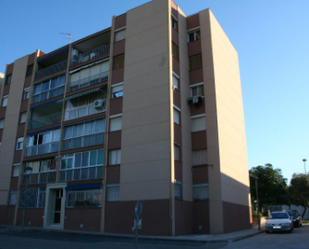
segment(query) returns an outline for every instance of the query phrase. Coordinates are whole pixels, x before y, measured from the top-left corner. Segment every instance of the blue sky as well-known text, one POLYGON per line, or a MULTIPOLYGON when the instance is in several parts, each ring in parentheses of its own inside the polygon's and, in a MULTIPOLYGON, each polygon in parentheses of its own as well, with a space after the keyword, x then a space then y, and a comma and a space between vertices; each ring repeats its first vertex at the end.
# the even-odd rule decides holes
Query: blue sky
MULTIPOLYGON (((247 142, 249 167, 270 163, 281 169, 284 176, 290 180, 293 173, 304 173, 303 157, 309 159, 308 143, 309 139, 309 100, 309 1, 303 0, 174 0, 188 16, 203 9, 210 8, 220 23, 238 52, 242 85, 247 142)), ((124 0, 112 1, 108 4, 101 0, 55 0, 51 1, 43 0, 0 0, 1 13, 0 18, 0 72, 4 72, 6 63, 11 63, 16 59, 40 49, 47 53, 67 44, 68 40, 61 33, 71 32, 73 42, 110 26, 112 15, 120 15, 130 9, 147 2, 146 0, 124 0)))

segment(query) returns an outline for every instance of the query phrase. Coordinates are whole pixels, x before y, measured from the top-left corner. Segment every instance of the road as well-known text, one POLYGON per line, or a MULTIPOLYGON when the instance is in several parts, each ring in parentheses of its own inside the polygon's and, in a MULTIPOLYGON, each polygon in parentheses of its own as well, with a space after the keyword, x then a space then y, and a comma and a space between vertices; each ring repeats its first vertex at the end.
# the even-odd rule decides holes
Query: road
MULTIPOLYGON (((134 239, 106 238, 100 236, 72 234, 64 233, 40 231, 24 231, 26 232, 14 231, 0 230, 0 249, 85 249, 126 249, 135 248, 134 239)), ((139 241, 138 249, 161 249, 165 248, 172 249, 241 249, 255 249, 259 248, 268 249, 268 248, 285 249, 295 248, 300 249, 307 249, 309 244, 309 226, 302 226, 304 227, 294 229, 293 234, 285 233, 274 233, 268 234, 264 233, 239 241, 228 244, 210 243, 212 244, 198 243, 164 242, 148 241, 139 241)))

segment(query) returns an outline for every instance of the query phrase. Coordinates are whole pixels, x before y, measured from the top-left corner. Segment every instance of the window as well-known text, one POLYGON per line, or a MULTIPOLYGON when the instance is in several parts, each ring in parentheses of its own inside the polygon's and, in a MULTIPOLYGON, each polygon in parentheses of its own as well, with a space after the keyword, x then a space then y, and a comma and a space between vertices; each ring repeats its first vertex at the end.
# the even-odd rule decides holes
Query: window
POLYGON ((89 121, 91 122, 77 124, 65 127, 64 129, 63 142, 63 150, 95 145, 100 144, 104 144, 105 119, 97 119, 99 120, 89 121))
POLYGON ((180 147, 178 145, 174 145, 174 160, 180 161, 180 147))
POLYGON ((12 176, 15 177, 19 177, 20 168, 20 164, 13 164, 13 169, 12 176))
POLYGON ((197 184, 193 185, 193 201, 208 200, 209 198, 208 184, 197 184))
POLYGON ((113 150, 109 151, 109 165, 117 165, 121 164, 121 150, 113 150))
POLYGON ((107 185, 107 189, 106 192, 107 190, 106 197, 107 195, 106 200, 109 201, 119 201, 119 184, 110 184, 112 185, 107 185))
POLYGON ((108 59, 101 63, 90 66, 91 64, 86 67, 86 66, 79 69, 73 70, 71 71, 70 80, 70 84, 68 90, 68 91, 72 91, 76 90, 103 82, 108 80, 109 63, 108 59))
POLYGON ((199 96, 204 96, 204 87, 203 83, 199 83, 198 85, 194 85, 190 86, 190 90, 191 94, 192 97, 199 96))
POLYGON ((5 95, 2 99, 2 107, 6 107, 8 103, 8 94, 6 97, 5 95))
POLYGON ((17 191, 10 191, 8 197, 8 205, 16 205, 17 197, 17 191))
POLYGON ((39 188, 33 187, 35 188, 28 188, 27 191, 27 202, 25 205, 25 190, 24 188, 20 190, 19 202, 19 206, 20 208, 24 207, 33 208, 43 208, 45 205, 45 195, 46 191, 44 187, 39 188))
POLYGON ((4 119, 1 119, 0 122, 0 129, 3 129, 4 127, 4 119))
POLYGON ((80 153, 69 154, 64 156, 61 161, 60 176, 60 181, 68 181, 81 180, 92 179, 103 178, 104 153, 104 149, 99 150, 87 151, 80 153))
POLYGON ((202 67, 202 58, 201 54, 197 54, 199 55, 194 55, 189 57, 189 64, 190 70, 194 70, 202 67))
POLYGON ((67 200, 66 207, 83 206, 101 206, 102 198, 102 190, 100 189, 88 189, 86 190, 80 190, 68 191, 67 194, 67 200))
POLYGON ((115 117, 111 116, 110 119, 110 129, 111 133, 113 131, 121 130, 122 128, 122 116, 119 116, 115 117))
POLYGON ((177 60, 179 60, 179 53, 178 46, 176 44, 172 43, 172 53, 173 57, 177 60))
POLYGON ((25 88, 24 91, 23 96, 23 100, 26 100, 30 98, 30 88, 25 88))
POLYGON ((182 182, 178 180, 175 180, 174 184, 174 188, 175 198, 180 198, 181 200, 182 196, 182 182))
POLYGON ((27 67, 26 76, 27 77, 32 75, 33 69, 33 65, 34 64, 30 65, 27 67))
POLYGON ((62 75, 51 79, 49 79, 34 85, 33 96, 33 101, 31 102, 35 103, 61 95, 64 91, 64 87, 66 78, 66 75, 62 75))
POLYGON ((177 31, 178 24, 176 18, 172 17, 171 21, 172 27, 173 29, 177 31))
POLYGON ((196 41, 201 39, 201 34, 199 29, 188 33, 188 42, 191 42, 196 41))
POLYGON ((18 138, 17 139, 16 146, 16 150, 22 150, 23 148, 23 144, 24 138, 22 137, 18 138))
POLYGON ((126 30, 125 29, 121 29, 123 30, 117 31, 115 33, 115 42, 117 42, 121 40, 125 39, 126 30))
POLYGON ((192 152, 192 159, 193 165, 202 165, 207 164, 207 150, 197 150, 192 152))
POLYGON ((116 98, 123 97, 123 83, 119 83, 121 84, 117 84, 113 86, 112 87, 112 94, 111 98, 116 98))
POLYGON ((191 130, 192 132, 204 130, 206 129, 206 120, 205 115, 201 115, 203 116, 197 116, 191 117, 191 130))
POLYGON ((27 118, 27 112, 23 112, 25 113, 21 113, 20 118, 20 123, 25 123, 27 118))
POLYGON ((120 54, 122 55, 115 56, 113 62, 113 69, 116 70, 114 69, 119 69, 124 67, 124 54, 120 54))
POLYGON ((179 124, 180 124, 180 113, 176 108, 175 110, 175 106, 173 110, 174 123, 179 124))
POLYGON ((179 77, 177 77, 174 73, 173 75, 173 87, 179 89, 179 77))
POLYGON ((10 74, 6 76, 6 79, 5 84, 7 85, 11 83, 12 78, 12 74, 10 74))

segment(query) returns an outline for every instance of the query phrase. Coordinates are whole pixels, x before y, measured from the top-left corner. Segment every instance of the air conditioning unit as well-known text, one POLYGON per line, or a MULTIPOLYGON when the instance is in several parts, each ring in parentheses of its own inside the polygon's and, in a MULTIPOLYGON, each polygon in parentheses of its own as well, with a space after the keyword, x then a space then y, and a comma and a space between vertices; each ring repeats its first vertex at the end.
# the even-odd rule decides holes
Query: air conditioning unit
POLYGON ((96 100, 94 102, 94 108, 101 108, 103 106, 104 102, 104 100, 100 99, 96 100))

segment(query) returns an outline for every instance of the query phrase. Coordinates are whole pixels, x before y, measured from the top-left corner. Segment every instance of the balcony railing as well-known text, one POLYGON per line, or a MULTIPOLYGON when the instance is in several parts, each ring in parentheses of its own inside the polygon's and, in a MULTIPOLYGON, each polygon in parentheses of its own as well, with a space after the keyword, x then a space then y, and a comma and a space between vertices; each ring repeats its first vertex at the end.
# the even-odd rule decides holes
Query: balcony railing
POLYGON ((72 181, 85 180, 92 179, 103 178, 103 166, 96 166, 94 167, 89 167, 74 169, 61 170, 60 173, 60 180, 61 182, 68 181, 72 181))
MULTIPOLYGON (((73 55, 70 65, 71 66, 86 62, 93 59, 109 54, 110 50, 110 44, 105 44, 105 45, 95 48, 81 54, 77 55, 73 55)), ((75 51, 77 50, 72 50, 75 51)))
POLYGON ((108 71, 97 74, 86 78, 71 82, 68 88, 68 92, 73 91, 86 87, 94 85, 104 81, 107 81, 108 79, 108 71))
POLYGON ((95 108, 93 102, 91 105, 83 106, 76 108, 68 110, 66 110, 65 115, 65 121, 68 120, 70 120, 82 117, 99 113, 106 111, 106 101, 104 101, 102 106, 99 108, 95 108))
POLYGON ((46 126, 55 124, 60 122, 61 120, 62 113, 60 112, 58 113, 52 114, 47 116, 37 117, 36 117, 31 120, 29 120, 29 124, 28 129, 35 129, 46 126))
POLYGON ((24 174, 22 179, 22 183, 23 185, 30 184, 50 183, 52 183, 56 182, 56 172, 55 170, 53 171, 42 172, 29 174, 24 174))
POLYGON ((45 143, 47 144, 41 144, 39 145, 26 147, 26 149, 25 156, 32 156, 45 154, 54 152, 58 151, 59 145, 59 141, 55 141, 57 142, 45 143))
POLYGON ((42 78, 55 73, 66 69, 67 67, 67 60, 63 60, 65 61, 62 61, 53 65, 40 70, 35 73, 35 80, 42 78))
POLYGON ((96 145, 100 144, 104 144, 105 133, 103 131, 102 133, 98 133, 84 136, 80 137, 73 138, 69 139, 64 139, 62 145, 62 149, 65 150, 78 148, 83 147, 96 145))

